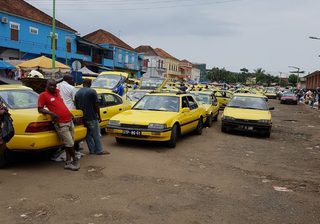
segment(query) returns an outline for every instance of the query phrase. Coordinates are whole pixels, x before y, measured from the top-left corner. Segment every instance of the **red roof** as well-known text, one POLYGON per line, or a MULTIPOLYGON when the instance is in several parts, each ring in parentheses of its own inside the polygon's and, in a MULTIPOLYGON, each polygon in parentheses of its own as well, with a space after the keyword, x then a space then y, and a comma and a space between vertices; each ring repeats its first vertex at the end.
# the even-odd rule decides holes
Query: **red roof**
POLYGON ((158 56, 158 55, 154 49, 150 46, 144 45, 142 45, 138 47, 135 50, 139 53, 144 53, 144 55, 149 56, 158 56))
POLYGON ((167 58, 174 59, 179 61, 180 60, 176 58, 171 55, 162 49, 161 48, 157 48, 155 49, 154 49, 156 53, 160 56, 164 58, 167 58))
POLYGON ((120 39, 109 32, 101 29, 98 30, 84 36, 83 38, 93 43, 98 44, 111 44, 128 50, 135 51, 133 48, 120 39))
MULTIPOLYGON (((31 20, 35 21, 49 25, 52 25, 52 17, 26 2, 22 0, 0 0, 0 11, 5 12, 21 17, 31 20)), ((64 24, 56 20, 56 26, 59 28, 67 30, 74 32, 76 32, 75 30, 64 24)))

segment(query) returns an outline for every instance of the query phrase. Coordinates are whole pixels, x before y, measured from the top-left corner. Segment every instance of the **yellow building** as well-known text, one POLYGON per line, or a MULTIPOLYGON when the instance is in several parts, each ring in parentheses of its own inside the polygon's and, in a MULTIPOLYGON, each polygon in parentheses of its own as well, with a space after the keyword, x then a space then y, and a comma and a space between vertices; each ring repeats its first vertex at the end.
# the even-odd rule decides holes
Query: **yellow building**
POLYGON ((162 49, 158 48, 157 48, 153 50, 157 51, 156 52, 160 57, 165 58, 165 62, 166 72, 164 75, 166 78, 171 79, 178 79, 181 74, 180 67, 179 69, 180 60, 179 60, 168 53, 162 49))

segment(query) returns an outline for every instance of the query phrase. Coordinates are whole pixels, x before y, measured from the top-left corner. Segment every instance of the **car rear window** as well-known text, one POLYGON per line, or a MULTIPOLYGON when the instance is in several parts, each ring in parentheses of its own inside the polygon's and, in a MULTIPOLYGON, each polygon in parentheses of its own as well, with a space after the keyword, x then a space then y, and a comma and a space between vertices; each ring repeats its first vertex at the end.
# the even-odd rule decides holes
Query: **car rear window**
POLYGON ((33 108, 37 108, 38 97, 37 93, 31 90, 3 90, 1 91, 0 92, 0 97, 3 102, 11 109, 22 109, 33 108))

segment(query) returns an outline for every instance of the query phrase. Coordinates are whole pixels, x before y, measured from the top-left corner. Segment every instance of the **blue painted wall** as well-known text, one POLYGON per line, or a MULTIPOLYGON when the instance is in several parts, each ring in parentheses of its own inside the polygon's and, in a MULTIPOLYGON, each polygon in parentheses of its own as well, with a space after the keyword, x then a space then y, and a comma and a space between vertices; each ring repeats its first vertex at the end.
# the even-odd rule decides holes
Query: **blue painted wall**
MULTIPOLYGON (((36 55, 44 54, 51 55, 51 43, 50 32, 52 32, 51 26, 32 21, 0 12, 0 17, 7 17, 9 22, 7 23, 0 23, 0 46, 2 47, 16 49, 30 54, 25 55, 26 58, 34 57, 36 55), (19 37, 18 41, 12 41, 11 39, 10 22, 18 23, 20 26, 19 37), (29 27, 33 27, 38 29, 38 34, 33 34, 29 32, 29 27)), ((76 53, 76 40, 75 42, 76 35, 72 31, 68 31, 58 28, 57 27, 56 32, 58 36, 57 45, 57 49, 56 53, 59 58, 77 59, 83 60, 84 56, 76 53), (66 47, 66 40, 67 38, 71 40, 71 52, 67 52, 66 47)), ((88 60, 92 60, 89 57, 88 60)))

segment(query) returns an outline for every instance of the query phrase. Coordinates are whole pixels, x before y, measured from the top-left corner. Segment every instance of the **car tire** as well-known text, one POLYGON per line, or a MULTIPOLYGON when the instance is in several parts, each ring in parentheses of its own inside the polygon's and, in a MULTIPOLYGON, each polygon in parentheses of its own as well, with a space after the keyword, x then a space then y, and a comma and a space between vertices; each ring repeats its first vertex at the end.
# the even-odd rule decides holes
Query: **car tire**
POLYGON ((171 136, 169 141, 167 142, 167 146, 170 148, 175 148, 176 146, 176 144, 178 136, 178 127, 176 123, 172 128, 171 132, 171 136))
POLYGON ((284 103, 281 99, 280 104, 284 104, 284 103))
POLYGON ((198 135, 202 135, 203 127, 203 118, 201 117, 200 116, 197 127, 196 128, 195 133, 198 135))
POLYGON ((207 119, 206 121, 206 125, 207 127, 211 127, 213 122, 213 116, 211 113, 210 115, 207 119))
POLYGON ((8 165, 8 148, 7 150, 6 146, 2 146, 4 147, 0 147, 0 168, 3 168, 8 165))
POLYGON ((108 134, 107 133, 106 128, 101 128, 100 131, 102 135, 108 134))
POLYGON ((262 131, 262 136, 266 138, 270 138, 271 134, 271 130, 267 130, 263 132, 262 131))
POLYGON ((221 132, 226 133, 227 131, 227 129, 225 125, 223 123, 221 126, 221 132))

